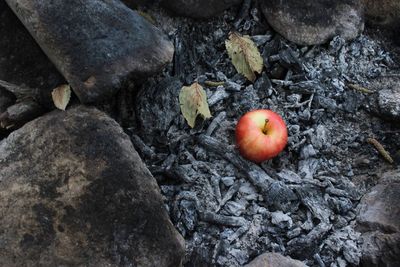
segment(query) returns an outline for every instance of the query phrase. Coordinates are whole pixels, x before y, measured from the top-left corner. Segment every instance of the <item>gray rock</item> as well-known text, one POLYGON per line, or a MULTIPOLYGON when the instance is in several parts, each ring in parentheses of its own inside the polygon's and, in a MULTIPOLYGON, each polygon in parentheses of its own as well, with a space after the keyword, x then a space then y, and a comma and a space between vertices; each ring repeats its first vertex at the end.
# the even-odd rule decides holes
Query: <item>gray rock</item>
POLYGON ((8 0, 6 1, 57 68, 64 76, 82 102, 94 102, 113 94, 118 90, 122 83, 129 78, 146 76, 154 73, 172 59, 174 49, 172 44, 158 29, 137 13, 127 7, 121 2, 116 0, 104 1, 98 0, 76 1, 51 1, 35 0, 31 1, 23 0, 8 0))
POLYGON ((400 266, 400 207, 398 204, 398 197, 400 193, 400 182, 398 179, 400 175, 399 169, 395 171, 383 174, 379 184, 374 187, 362 198, 358 208, 357 222, 361 231, 363 231, 362 238, 363 242, 361 262, 363 266, 400 266))
POLYGON ((182 238, 173 227, 164 208, 162 199, 155 181, 135 151, 129 139, 115 121, 96 109, 81 106, 73 108, 65 112, 55 111, 33 121, 16 131, 0 143, 0 233, 0 266, 180 266, 184 251, 182 238))
POLYGON ((281 254, 275 253, 269 253, 269 252, 261 255, 256 258, 245 266, 246 267, 279 267, 283 266, 288 267, 306 267, 307 265, 300 261, 292 259, 293 258, 282 256, 281 254))
POLYGON ((268 23, 279 33, 289 40, 301 45, 307 45, 322 44, 327 42, 335 36, 339 35, 347 40, 356 38, 362 32, 364 27, 363 16, 363 8, 360 0, 341 0, 337 1, 327 0, 308 0, 304 1, 290 0, 283 1, 277 0, 264 0, 262 3, 262 10, 267 19, 268 23))
POLYGON ((390 88, 379 91, 378 98, 378 103, 380 111, 380 115, 386 118, 394 120, 398 122, 400 122, 400 86, 390 88))
POLYGON ((366 267, 375 267, 377 266, 394 267, 400 266, 400 233, 392 234, 388 234, 377 231, 371 231, 373 232, 368 232, 362 235, 362 243, 363 241, 362 251, 361 266, 366 267))
POLYGON ((400 19, 400 2, 397 0, 362 0, 365 10, 365 14, 370 22, 374 24, 384 25, 388 25, 398 23, 400 19))
POLYGON ((228 0, 230 1, 224 0, 162 0, 161 5, 167 9, 178 15, 183 16, 195 18, 208 18, 216 15, 229 8, 242 2, 242 0, 228 0))
POLYGON ((35 96, 36 100, 46 107, 53 107, 51 92, 54 88, 66 82, 65 80, 41 49, 12 11, 4 1, 0 1, 0 80, 2 80, 17 85, 37 89, 39 89, 39 94, 35 96))
POLYGON ((400 206, 398 203, 398 197, 400 193, 400 182, 393 182, 385 184, 379 184, 372 188, 362 199, 358 207, 359 208, 357 219, 358 223, 364 228, 370 230, 379 230, 383 232, 400 232, 400 206))

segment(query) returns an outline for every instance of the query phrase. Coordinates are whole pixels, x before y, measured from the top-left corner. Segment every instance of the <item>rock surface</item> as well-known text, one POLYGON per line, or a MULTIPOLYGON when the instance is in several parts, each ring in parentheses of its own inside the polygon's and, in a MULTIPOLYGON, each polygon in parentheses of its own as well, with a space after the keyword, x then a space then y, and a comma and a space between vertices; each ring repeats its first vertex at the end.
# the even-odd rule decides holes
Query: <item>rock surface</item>
POLYGON ((229 8, 242 2, 242 0, 229 0, 231 1, 223 0, 162 0, 161 5, 167 9, 178 15, 183 16, 195 18, 208 18, 213 16, 229 8))
POLYGON ((269 24, 279 33, 289 40, 301 45, 309 45, 322 44, 327 42, 334 37, 338 35, 347 40, 353 39, 359 35, 363 30, 364 26, 363 13, 363 8, 360 0, 341 0, 337 1, 325 0, 308 0, 304 1, 290 0, 283 1, 279 0, 264 0, 262 3, 262 10, 269 24))
POLYGON ((0 266, 169 266, 174 267, 180 265, 184 251, 182 238, 173 227, 163 206, 163 202, 156 183, 134 149, 129 139, 115 121, 96 109, 84 107, 75 107, 65 112, 55 111, 33 121, 13 133, 0 144, 0 266))
POLYGON ((244 267, 279 267, 283 266, 288 267, 306 267, 306 265, 300 261, 292 259, 293 258, 282 256, 281 254, 275 253, 264 253, 256 258, 244 267))
POLYGON ((371 83, 369 87, 373 90, 379 92, 373 97, 371 97, 370 104, 372 111, 377 114, 384 119, 393 121, 400 122, 400 78, 392 77, 384 77, 375 80, 371 83))
POLYGON ((98 0, 76 1, 71 1, 15 0, 7 0, 7 2, 47 55, 66 79, 82 102, 94 102, 113 94, 118 90, 122 82, 131 77, 147 76, 156 72, 172 59, 174 49, 172 44, 163 33, 145 19, 119 1, 115 0, 105 1, 98 0))
POLYGON ((381 115, 382 115, 390 119, 392 119, 398 122, 400 122, 400 84, 395 87, 386 89, 379 91, 378 102, 380 110, 381 115))
POLYGON ((359 205, 359 209, 357 219, 357 223, 359 224, 360 230, 364 232, 362 236, 363 241, 362 266, 400 266, 400 207, 398 201, 398 197, 400 194, 400 169, 387 173, 381 178, 381 183, 372 188, 362 199, 359 205))
POLYGON ((25 28, 5 2, 6 1, 0 1, 0 79, 16 85, 37 89, 40 91, 37 97, 38 102, 49 108, 54 106, 51 99, 51 90, 61 84, 66 83, 64 79, 25 28))
POLYGON ((400 21, 400 1, 396 0, 362 0, 363 4, 365 8, 365 14, 371 23, 375 24, 384 25, 398 24, 400 21))

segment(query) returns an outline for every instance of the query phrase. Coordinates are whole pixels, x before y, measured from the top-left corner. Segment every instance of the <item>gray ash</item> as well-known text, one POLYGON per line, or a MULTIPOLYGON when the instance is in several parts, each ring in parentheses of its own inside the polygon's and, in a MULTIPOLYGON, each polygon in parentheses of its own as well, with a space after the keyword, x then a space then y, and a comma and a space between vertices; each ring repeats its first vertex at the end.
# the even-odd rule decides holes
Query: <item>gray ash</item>
POLYGON ((176 52, 174 63, 161 75, 143 84, 143 92, 136 102, 138 125, 129 128, 134 143, 153 174, 158 180, 173 222, 185 239, 187 248, 186 266, 241 266, 265 251, 277 252, 302 260, 310 266, 335 266, 358 265, 361 256, 359 234, 355 229, 355 207, 366 189, 355 182, 364 175, 372 174, 385 164, 364 141, 368 137, 378 135, 392 152, 400 147, 394 140, 395 125, 373 117, 369 111, 370 96, 349 88, 348 84, 367 86, 375 77, 381 77, 396 66, 378 41, 362 36, 349 43, 336 36, 327 46, 299 47, 265 28, 258 10, 251 6, 248 16, 236 20, 233 10, 213 20, 203 22, 180 18, 171 18, 160 11, 153 11, 153 16, 175 42, 176 52), (235 149, 234 130, 238 119, 247 111, 261 108, 271 109, 282 115, 288 126, 289 140, 287 148, 275 159, 256 165, 241 158, 235 149), (225 51, 224 42, 232 28, 254 37, 265 61, 265 69, 253 85, 248 82, 235 71, 225 51), (216 88, 206 87, 213 118, 206 121, 199 120, 195 129, 190 129, 180 113, 177 96, 182 85, 197 81, 203 84, 207 81, 224 81, 226 85, 216 88))

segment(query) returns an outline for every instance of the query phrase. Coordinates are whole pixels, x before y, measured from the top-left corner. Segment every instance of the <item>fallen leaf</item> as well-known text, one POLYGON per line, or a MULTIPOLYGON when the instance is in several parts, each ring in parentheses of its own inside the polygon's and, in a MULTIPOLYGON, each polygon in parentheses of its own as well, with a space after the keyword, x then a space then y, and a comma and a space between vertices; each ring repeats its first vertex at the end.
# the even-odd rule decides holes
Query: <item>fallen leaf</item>
POLYGON ((69 85, 62 85, 58 87, 54 89, 53 88, 52 95, 53 102, 56 107, 61 110, 65 110, 70 100, 71 94, 71 89, 69 85))
POLYGON ((198 115, 200 115, 205 119, 212 117, 208 105, 206 93, 202 86, 197 83, 195 83, 190 86, 184 86, 181 90, 179 96, 179 101, 182 113, 191 128, 195 127, 195 122, 198 115))
POLYGON ((246 35, 241 37, 238 33, 232 32, 234 33, 230 33, 229 39, 225 43, 228 54, 231 59, 233 64, 238 72, 242 74, 249 80, 253 83, 256 78, 255 73, 261 73, 263 68, 263 60, 259 51, 254 42, 246 35))

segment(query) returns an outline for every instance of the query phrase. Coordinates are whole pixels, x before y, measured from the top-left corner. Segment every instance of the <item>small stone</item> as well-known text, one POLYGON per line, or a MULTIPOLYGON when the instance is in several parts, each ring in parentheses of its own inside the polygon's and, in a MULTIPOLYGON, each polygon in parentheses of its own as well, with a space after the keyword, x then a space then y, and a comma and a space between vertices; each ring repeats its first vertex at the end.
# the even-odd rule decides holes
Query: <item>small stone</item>
POLYGON ((156 182, 138 155, 128 137, 114 120, 94 108, 79 106, 63 111, 54 111, 29 123, 12 133, 0 143, 0 223, 0 257, 2 266, 140 266, 180 266, 184 252, 183 240, 170 221, 156 182))
POLYGON ((229 8, 242 2, 242 0, 230 0, 232 1, 217 0, 162 0, 161 5, 165 8, 171 11, 177 15, 195 18, 208 18, 216 15, 229 8))
POLYGON ((354 39, 362 32, 364 27, 363 14, 363 7, 360 0, 341 0, 337 1, 325 0, 308 0, 304 1, 290 0, 283 1, 277 0, 264 0, 262 3, 262 10, 269 24, 279 33, 289 40, 301 45, 309 45, 322 44, 328 42, 334 37, 338 35, 347 40, 354 39))
POLYGON ((161 31, 136 12, 130 9, 121 2, 116 0, 105 1, 97 0, 75 1, 50 1, 34 0, 30 1, 20 0, 8 0, 6 1, 57 68, 68 82, 80 100, 85 103, 98 101, 116 93, 123 82, 131 78, 136 78, 150 75, 158 72, 164 65, 172 60, 174 49, 172 44, 161 31))
POLYGON ((296 260, 293 259, 287 256, 286 257, 281 255, 282 254, 274 253, 269 253, 269 252, 261 255, 256 258, 252 261, 243 267, 246 267, 281 267, 283 266, 288 267, 306 267, 306 266, 303 262, 296 260))

